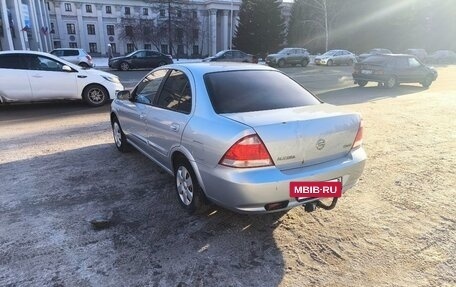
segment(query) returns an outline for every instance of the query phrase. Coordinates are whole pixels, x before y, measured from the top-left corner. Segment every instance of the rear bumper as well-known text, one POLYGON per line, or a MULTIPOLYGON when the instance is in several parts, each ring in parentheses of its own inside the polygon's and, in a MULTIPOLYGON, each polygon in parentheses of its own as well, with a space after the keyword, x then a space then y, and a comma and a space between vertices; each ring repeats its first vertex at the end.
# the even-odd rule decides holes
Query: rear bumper
POLYGON ((343 192, 354 186, 361 175, 363 171, 366 159, 366 155, 363 148, 359 148, 342 158, 319 164, 306 167, 282 171, 274 167, 257 168, 247 169, 238 169, 226 167, 220 165, 214 168, 205 167, 199 166, 202 179, 204 183, 205 192, 208 198, 219 205, 237 212, 244 213, 265 213, 289 209, 317 199, 313 199, 298 202, 295 198, 290 197, 289 192, 289 186, 291 181, 325 181, 337 178, 342 178, 343 192), (284 201, 289 201, 285 208, 269 211, 265 210, 265 205, 269 203, 281 202, 284 201))
POLYGON ((358 80, 363 81, 384 82, 386 82, 388 78, 388 76, 383 74, 384 75, 373 74, 369 74, 354 73, 352 74, 355 84, 358 80))

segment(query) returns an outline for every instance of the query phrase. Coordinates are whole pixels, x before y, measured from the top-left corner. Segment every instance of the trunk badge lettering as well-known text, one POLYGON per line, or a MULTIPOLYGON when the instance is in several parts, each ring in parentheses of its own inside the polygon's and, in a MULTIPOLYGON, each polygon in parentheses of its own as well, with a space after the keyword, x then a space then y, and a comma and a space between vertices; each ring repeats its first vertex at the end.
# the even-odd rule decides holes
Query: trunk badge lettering
POLYGON ((317 150, 321 150, 325 147, 325 143, 326 143, 324 139, 320 139, 316 142, 316 146, 317 150))
POLYGON ((282 156, 277 158, 277 161, 279 161, 293 159, 295 158, 295 155, 290 155, 286 156, 282 156))

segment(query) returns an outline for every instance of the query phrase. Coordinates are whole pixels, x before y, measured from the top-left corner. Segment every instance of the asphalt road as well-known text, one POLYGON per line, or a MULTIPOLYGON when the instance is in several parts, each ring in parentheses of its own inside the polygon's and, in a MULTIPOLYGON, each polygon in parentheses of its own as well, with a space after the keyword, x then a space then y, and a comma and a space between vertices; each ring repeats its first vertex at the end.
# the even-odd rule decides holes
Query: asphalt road
MULTIPOLYGON (((173 179, 138 152, 120 154, 114 147, 109 120, 109 106, 91 109, 81 102, 34 104, 0 106, 0 172, 2 179, 0 186, 0 286, 456 286, 456 231, 454 173, 456 161, 454 124, 456 67, 439 67, 439 79, 428 90, 416 85, 402 85, 395 89, 386 89, 370 84, 364 88, 355 87, 350 79, 351 67, 322 67, 309 66, 282 69, 325 101, 363 114, 365 125, 364 145, 369 158, 365 171, 358 185, 345 194, 334 210, 327 212, 321 210, 308 214, 300 207, 285 213, 256 216, 239 215, 214 206, 206 214, 190 216, 180 209, 174 190, 173 179), (93 230, 90 220, 112 215, 110 224, 107 229, 93 230)), ((147 71, 116 72, 127 88, 133 86, 147 71)))
MULTIPOLYGON (((339 88, 349 86, 353 83, 351 75, 352 71, 352 66, 339 66, 335 67, 317 66, 311 64, 306 67, 290 67, 282 68, 281 70, 291 76, 311 91, 317 93, 339 88)), ((125 88, 129 89, 135 86, 141 78, 145 76, 150 70, 146 69, 139 70, 121 71, 106 69, 103 70, 118 75, 125 88)))

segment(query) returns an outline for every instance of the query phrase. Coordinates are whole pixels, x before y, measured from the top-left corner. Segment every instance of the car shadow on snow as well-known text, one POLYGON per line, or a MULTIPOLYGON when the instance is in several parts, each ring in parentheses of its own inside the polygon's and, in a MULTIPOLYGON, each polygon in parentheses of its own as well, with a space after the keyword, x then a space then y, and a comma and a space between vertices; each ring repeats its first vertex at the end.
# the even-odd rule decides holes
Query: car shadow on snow
POLYGON ((177 286, 277 286, 283 278, 285 266, 282 254, 275 241, 274 232, 284 214, 280 213, 265 215, 242 215, 214 206, 208 211, 199 215, 188 215, 179 205, 173 184, 173 177, 164 172, 139 152, 120 154, 112 144, 101 144, 29 159, 0 164, 3 181, 0 196, 0 231, 0 266, 4 272, 1 280, 20 285, 22 281, 34 285, 68 284, 82 286, 177 286), (113 212, 109 228, 96 230, 91 227, 90 220, 113 212), (19 264, 22 272, 16 273, 19 264))
POLYGON ((4 121, 13 121, 19 123, 34 121, 43 121, 55 118, 63 118, 78 115, 88 115, 102 113, 109 113, 110 106, 109 104, 99 107, 90 107, 82 101, 76 100, 72 101, 58 101, 48 102, 8 104, 0 104, 0 123, 4 121))
POLYGON ((371 101, 375 101, 387 98, 392 98, 405 95, 426 91, 426 89, 421 86, 417 85, 408 85, 402 84, 394 88, 390 89, 384 87, 380 87, 376 85, 369 85, 365 87, 357 87, 359 86, 332 90, 327 92, 319 93, 315 93, 321 100, 330 104, 339 105, 344 105, 357 104, 371 101))

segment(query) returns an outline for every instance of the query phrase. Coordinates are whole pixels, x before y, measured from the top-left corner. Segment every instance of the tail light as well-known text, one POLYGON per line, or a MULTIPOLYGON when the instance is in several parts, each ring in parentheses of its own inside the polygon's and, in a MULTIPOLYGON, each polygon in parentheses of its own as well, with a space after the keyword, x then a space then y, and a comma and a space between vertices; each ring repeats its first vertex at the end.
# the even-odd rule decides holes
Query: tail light
POLYGON ((258 136, 259 135, 254 134, 245 137, 236 142, 225 154, 222 158, 219 163, 226 166, 240 168, 260 167, 269 166, 273 165, 273 162, 264 144, 258 136))
POLYGON ((92 60, 92 57, 90 55, 86 55, 87 60, 90 61, 92 60))
POLYGON ((352 148, 352 150, 357 148, 361 146, 362 145, 363 135, 363 121, 361 120, 358 130, 358 131, 355 138, 352 148))

